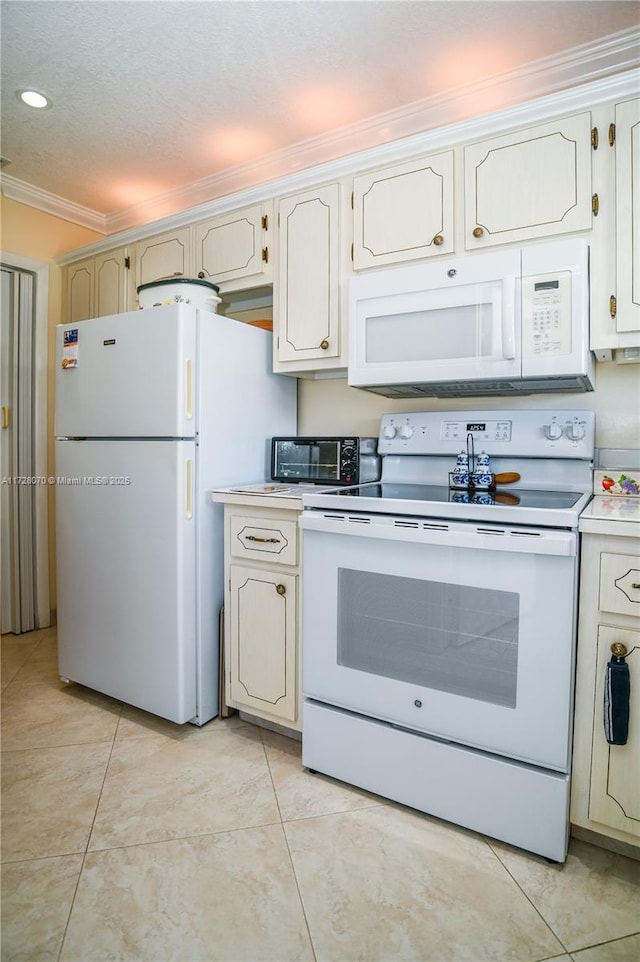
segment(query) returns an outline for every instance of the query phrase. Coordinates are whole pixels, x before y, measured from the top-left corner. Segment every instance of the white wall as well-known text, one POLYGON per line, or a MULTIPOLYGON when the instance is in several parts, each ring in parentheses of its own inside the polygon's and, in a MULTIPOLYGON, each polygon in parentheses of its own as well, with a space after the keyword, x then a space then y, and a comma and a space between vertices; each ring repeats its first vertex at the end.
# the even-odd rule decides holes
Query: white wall
POLYGON ((392 400, 358 389, 348 387, 345 379, 299 380, 299 434, 353 434, 357 436, 377 436, 380 418, 383 413, 402 411, 481 409, 546 409, 591 410, 595 412, 596 426, 596 446, 600 448, 640 448, 640 364, 617 365, 613 363, 596 365, 595 391, 584 394, 559 394, 506 398, 392 400))

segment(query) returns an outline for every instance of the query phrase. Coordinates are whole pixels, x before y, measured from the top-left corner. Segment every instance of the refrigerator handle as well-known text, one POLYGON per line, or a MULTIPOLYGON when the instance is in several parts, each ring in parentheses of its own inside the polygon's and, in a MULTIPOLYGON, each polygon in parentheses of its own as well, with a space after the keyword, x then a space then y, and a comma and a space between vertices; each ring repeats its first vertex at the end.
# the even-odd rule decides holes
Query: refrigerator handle
POLYGON ((193 462, 191 458, 188 458, 185 463, 185 516, 187 520, 191 520, 193 516, 193 462))
POLYGON ((193 363, 191 359, 186 360, 185 385, 185 413, 187 419, 191 420, 193 416, 193 363))

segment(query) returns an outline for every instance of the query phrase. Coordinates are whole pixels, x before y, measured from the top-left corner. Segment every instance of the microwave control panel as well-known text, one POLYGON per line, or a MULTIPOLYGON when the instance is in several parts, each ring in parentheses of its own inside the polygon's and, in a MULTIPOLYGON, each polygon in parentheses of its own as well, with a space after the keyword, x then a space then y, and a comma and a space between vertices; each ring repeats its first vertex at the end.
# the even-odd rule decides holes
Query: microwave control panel
POLYGON ((523 277, 522 286, 523 328, 523 356, 535 358, 547 356, 563 356, 571 353, 571 271, 523 277))

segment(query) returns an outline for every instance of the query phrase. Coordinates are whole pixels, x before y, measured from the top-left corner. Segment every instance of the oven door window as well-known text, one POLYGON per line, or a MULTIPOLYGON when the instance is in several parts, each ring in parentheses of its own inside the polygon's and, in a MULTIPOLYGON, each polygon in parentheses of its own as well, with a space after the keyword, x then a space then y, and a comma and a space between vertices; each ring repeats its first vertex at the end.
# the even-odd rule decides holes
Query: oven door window
POLYGON ((356 670, 511 708, 516 707, 519 627, 519 595, 515 592, 436 581, 393 576, 342 568, 338 572, 338 664, 356 670))

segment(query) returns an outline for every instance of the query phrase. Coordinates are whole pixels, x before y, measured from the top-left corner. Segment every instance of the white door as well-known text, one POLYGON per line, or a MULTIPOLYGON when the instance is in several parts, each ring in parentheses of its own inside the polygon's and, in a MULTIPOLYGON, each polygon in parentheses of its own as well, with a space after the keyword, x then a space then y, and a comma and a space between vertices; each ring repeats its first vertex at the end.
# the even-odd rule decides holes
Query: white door
POLYGON ((70 265, 67 269, 66 304, 65 315, 70 322, 83 321, 94 316, 94 295, 95 273, 95 258, 89 258, 70 265))
POLYGON ((185 227, 139 241, 135 246, 136 286, 163 278, 175 276, 189 276, 191 268, 191 227, 185 227))
POLYGON ((95 316, 100 317, 120 313, 126 310, 127 302, 127 285, 129 269, 124 247, 107 252, 95 258, 95 316))
POLYGON ((36 487, 32 481, 46 482, 45 478, 36 479, 33 429, 35 413, 34 381, 31 364, 34 353, 34 279, 30 272, 3 265, 0 276, 2 328, 1 335, 0 387, 2 408, 1 451, 2 475, 0 513, 2 518, 1 553, 2 588, 1 592, 2 632, 22 633, 37 627, 36 597, 34 591, 37 578, 36 535, 36 487))
POLYGON ((340 300, 340 186, 333 184, 283 199, 279 203, 279 261, 278 296, 274 305, 274 328, 277 340, 277 357, 280 362, 315 360, 338 357, 340 353, 339 324, 340 300))
POLYGON ((587 113, 510 133, 464 147, 465 203, 465 246, 467 250, 475 250, 497 244, 518 243, 544 237, 590 229, 592 225, 591 197, 591 115, 587 113))
POLYGON ((229 613, 230 663, 229 667, 230 697, 234 705, 247 707, 261 715, 265 713, 295 722, 298 699, 297 694, 296 635, 296 576, 279 571, 249 567, 233 564, 229 570, 229 586, 230 608, 229 613))
POLYGON ((58 612, 59 669, 61 676, 181 724, 196 715, 196 637, 195 528, 193 498, 195 445, 193 441, 103 441, 56 441, 57 600, 58 612))
POLYGON ((206 278, 217 284, 244 278, 260 276, 263 281, 269 272, 269 254, 267 244, 268 215, 264 203, 226 214, 194 226, 195 270, 197 276, 206 278))
POLYGON ((196 312, 191 308, 176 305, 94 319, 83 323, 59 325, 56 332, 56 435, 70 437, 189 437, 195 434, 194 406, 196 349, 196 312))
POLYGON ((617 272, 618 281, 617 290, 616 326, 618 332, 640 331, 640 175, 638 171, 638 158, 640 151, 640 99, 616 104, 616 164, 617 272))
POLYGON ((330 522, 328 526, 350 528, 355 534, 309 530, 313 512, 304 512, 300 520, 303 531, 303 694, 307 697, 475 748, 496 752, 560 771, 568 770, 569 739, 575 623, 576 535, 567 531, 521 532, 462 523, 438 524, 432 532, 413 519, 397 519, 403 530, 375 521, 350 525, 347 519, 330 522))
POLYGON ((355 270, 453 252, 454 248, 453 150, 443 154, 425 157, 405 163, 383 168, 355 177, 353 182, 354 234, 353 262, 355 270))

